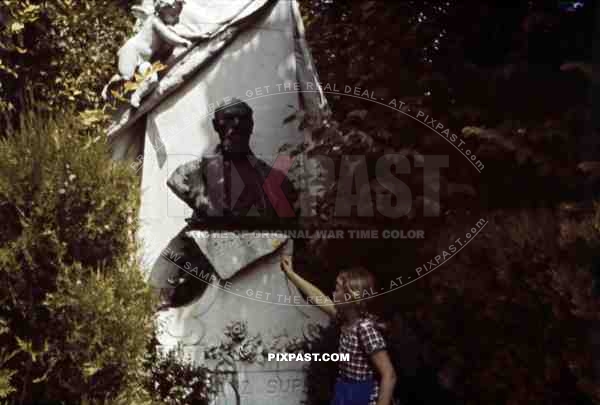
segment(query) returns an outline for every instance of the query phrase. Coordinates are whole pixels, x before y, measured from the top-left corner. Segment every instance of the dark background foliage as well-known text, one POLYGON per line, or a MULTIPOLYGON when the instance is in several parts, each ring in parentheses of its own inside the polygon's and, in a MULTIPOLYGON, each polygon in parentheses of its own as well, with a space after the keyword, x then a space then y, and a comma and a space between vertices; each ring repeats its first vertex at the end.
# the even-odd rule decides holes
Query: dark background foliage
MULTIPOLYGON (((314 241, 309 245, 317 259, 304 267, 320 268, 319 286, 332 291, 337 270, 359 262, 373 270, 383 284, 400 275, 409 274, 463 236, 482 217, 488 222, 474 240, 454 258, 419 281, 379 298, 379 307, 394 323, 396 363, 402 372, 398 387, 421 386, 419 394, 398 392, 409 403, 423 403, 426 393, 439 392, 438 400, 450 401, 454 397, 465 403, 582 403, 599 400, 598 377, 591 360, 597 343, 589 335, 597 322, 598 297, 592 294, 594 259, 598 246, 597 182, 576 169, 581 160, 598 160, 597 131, 591 120, 590 79, 582 70, 565 70, 563 64, 574 61, 592 63, 592 49, 597 37, 595 2, 586 2, 582 9, 570 10, 571 2, 464 2, 303 1, 308 37, 322 83, 373 90, 378 98, 403 100, 408 106, 425 112, 461 136, 485 167, 479 174, 451 147, 428 127, 364 99, 329 94, 334 117, 327 127, 315 132, 308 153, 335 155, 389 151, 406 154, 449 154, 451 169, 441 172, 442 217, 430 223, 420 218, 387 221, 387 227, 426 230, 426 241, 344 240, 314 241), (456 196, 449 192, 453 185, 470 185, 469 192, 456 196), (418 357, 403 365, 403 354, 417 352, 418 357)), ((338 192, 334 186, 324 192, 319 207, 327 223, 335 221, 333 210, 338 192)), ((311 378, 322 382, 325 364, 312 365, 311 378)), ((358 218, 340 225, 348 228, 365 227, 365 221, 358 218)), ((314 383, 311 387, 317 404, 320 392, 330 389, 314 383)), ((422 173, 415 170, 411 176, 418 182, 422 173)))

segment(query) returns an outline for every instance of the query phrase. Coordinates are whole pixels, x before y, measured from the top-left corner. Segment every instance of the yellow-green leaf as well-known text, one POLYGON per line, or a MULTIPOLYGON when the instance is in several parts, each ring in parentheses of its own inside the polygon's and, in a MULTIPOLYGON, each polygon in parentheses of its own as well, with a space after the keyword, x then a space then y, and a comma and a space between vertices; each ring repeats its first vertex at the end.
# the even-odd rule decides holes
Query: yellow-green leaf
POLYGON ((83 365, 83 371, 85 376, 88 377, 92 376, 93 375, 100 370, 100 367, 98 367, 88 362, 83 365))
POLYGON ((16 338, 19 348, 24 351, 28 353, 30 353, 33 351, 32 346, 32 342, 30 341, 25 341, 21 339, 17 336, 16 338))
POLYGON ((138 83, 130 82, 126 82, 124 85, 124 89, 127 91, 129 91, 136 90, 138 87, 138 83))
POLYGON ((154 72, 158 72, 163 70, 167 68, 168 66, 164 64, 159 61, 157 62, 155 62, 152 66, 152 71, 154 72))
POLYGON ((29 4, 23 11, 25 13, 31 13, 38 12, 40 8, 40 6, 38 5, 29 4))
POLYGON ((13 33, 17 33, 21 32, 24 28, 24 24, 23 24, 20 22, 16 21, 12 23, 10 27, 10 31, 13 33))
POLYGON ((17 372, 14 370, 0 370, 0 399, 7 398, 12 392, 16 392, 15 388, 11 386, 10 381, 11 377, 17 372))

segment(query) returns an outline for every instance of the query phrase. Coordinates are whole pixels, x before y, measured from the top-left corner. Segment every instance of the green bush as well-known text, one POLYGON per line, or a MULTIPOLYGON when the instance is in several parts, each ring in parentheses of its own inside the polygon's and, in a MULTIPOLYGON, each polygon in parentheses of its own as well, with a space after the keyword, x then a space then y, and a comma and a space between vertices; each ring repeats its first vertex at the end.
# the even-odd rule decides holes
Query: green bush
POLYGON ((73 107, 83 114, 82 120, 90 124, 105 122, 110 114, 103 114, 106 104, 100 97, 102 87, 117 70, 117 51, 133 31, 133 16, 128 9, 134 2, 126 0, 68 0, 43 1, 35 0, 2 0, 0 6, 0 112, 10 112, 13 117, 18 115, 24 107, 24 96, 28 89, 33 91, 39 106, 57 112, 65 106, 73 107))
POLYGON ((205 366, 197 365, 187 359, 184 353, 182 343, 166 353, 160 351, 158 339, 154 336, 150 342, 144 365, 149 370, 149 378, 144 379, 144 385, 148 391, 152 393, 152 397, 161 404, 176 405, 206 405, 210 402, 209 398, 213 397, 220 391, 217 379, 205 366))
POLYGON ((135 237, 139 189, 134 171, 128 167, 110 160, 102 136, 90 137, 72 111, 54 117, 28 112, 22 116, 18 131, 7 131, 0 141, 0 222, 4 225, 0 240, 0 398, 11 403, 38 403, 44 399, 68 403, 140 403, 148 401, 148 394, 141 382, 148 374, 143 365, 147 345, 152 336, 154 299, 148 286, 143 279, 137 259, 135 237))

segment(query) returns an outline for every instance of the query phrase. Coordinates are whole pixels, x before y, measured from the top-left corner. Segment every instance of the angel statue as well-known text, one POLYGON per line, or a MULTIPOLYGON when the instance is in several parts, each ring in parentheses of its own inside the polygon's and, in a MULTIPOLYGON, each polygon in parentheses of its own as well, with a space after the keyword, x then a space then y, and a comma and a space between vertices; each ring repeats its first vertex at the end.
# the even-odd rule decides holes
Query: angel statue
MULTIPOLYGON (((118 67, 119 73, 114 75, 103 89, 102 94, 103 99, 107 100, 109 89, 113 83, 132 80, 136 71, 144 77, 152 67, 151 59, 160 51, 161 52, 167 47, 173 48, 179 46, 187 48, 193 45, 189 38, 185 38, 173 30, 173 26, 177 24, 184 4, 184 0, 144 0, 142 5, 132 7, 132 11, 138 19, 135 29, 136 33, 130 38, 126 42, 118 51, 118 67)), ((153 72, 141 83, 132 95, 130 101, 131 105, 136 108, 140 105, 141 99, 153 89, 158 81, 157 72, 153 72)))

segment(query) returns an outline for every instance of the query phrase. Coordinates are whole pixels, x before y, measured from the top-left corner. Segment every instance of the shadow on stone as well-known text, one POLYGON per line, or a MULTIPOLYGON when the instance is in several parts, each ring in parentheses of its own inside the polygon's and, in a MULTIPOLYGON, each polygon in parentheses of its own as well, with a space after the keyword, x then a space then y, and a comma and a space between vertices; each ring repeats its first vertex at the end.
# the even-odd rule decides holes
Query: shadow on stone
POLYGON ((187 305, 202 295, 206 289, 212 277, 215 272, 208 260, 192 239, 186 237, 185 232, 189 229, 185 228, 171 240, 153 266, 150 282, 154 287, 158 288, 163 302, 160 309, 175 308, 187 305))

